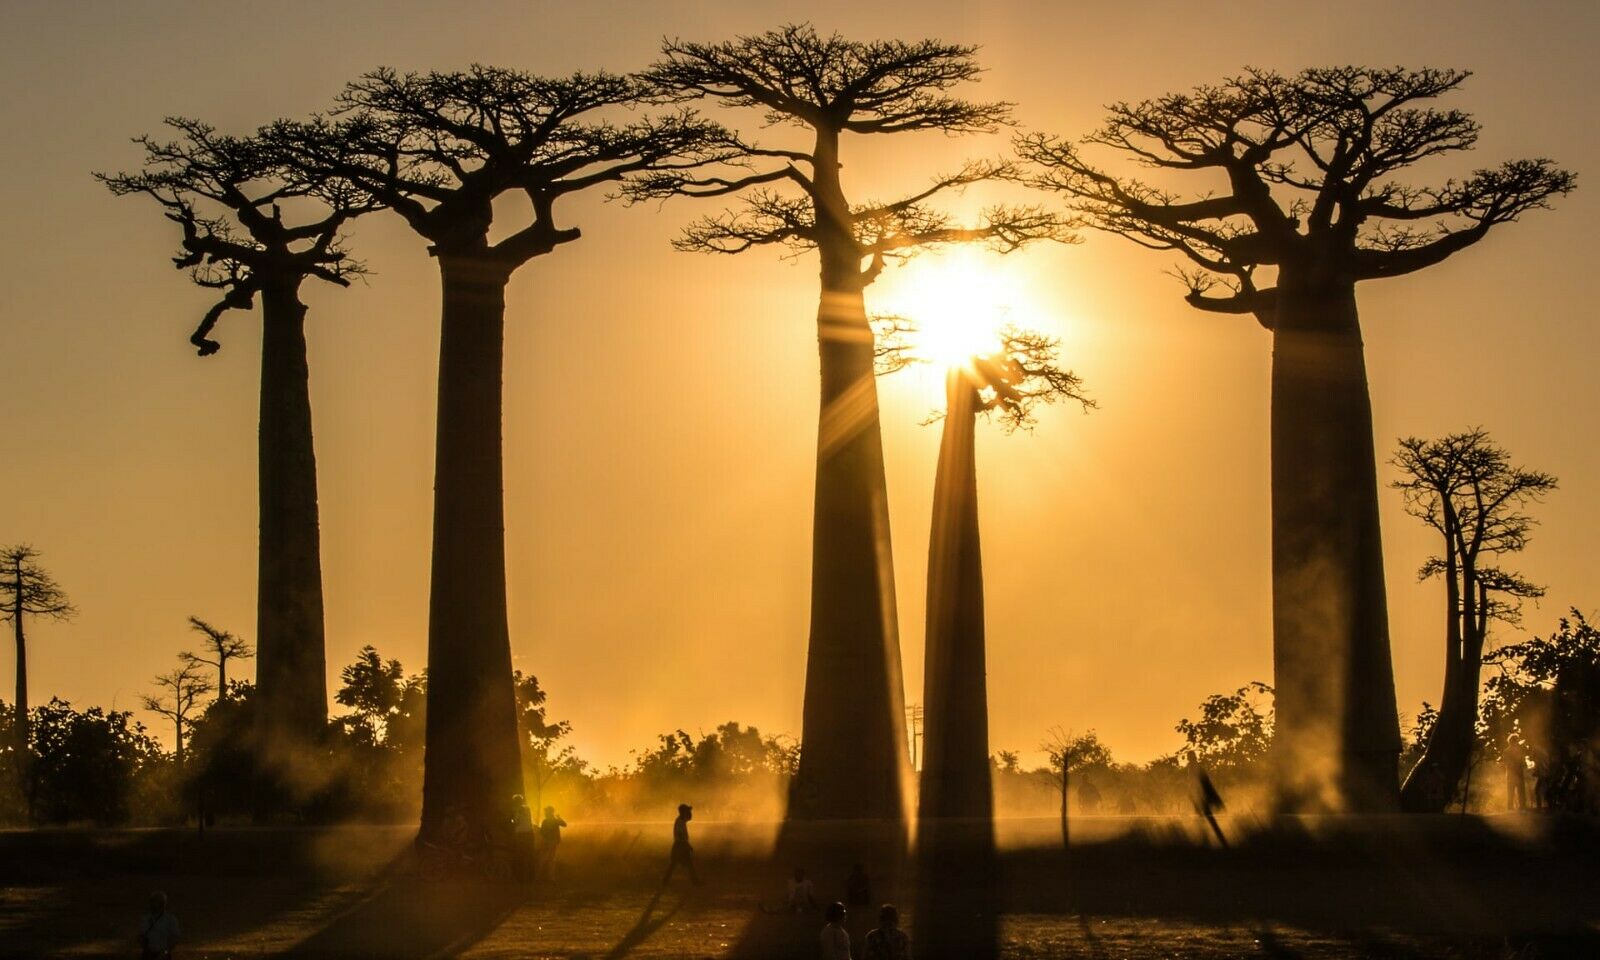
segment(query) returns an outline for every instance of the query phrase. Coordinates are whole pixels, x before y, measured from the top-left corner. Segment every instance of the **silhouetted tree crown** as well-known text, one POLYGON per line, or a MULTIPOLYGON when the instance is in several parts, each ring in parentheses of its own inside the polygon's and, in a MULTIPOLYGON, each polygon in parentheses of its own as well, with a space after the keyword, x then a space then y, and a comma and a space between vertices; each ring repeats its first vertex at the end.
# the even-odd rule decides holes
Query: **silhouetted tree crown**
POLYGON ((342 178, 288 163, 279 145, 265 138, 224 135, 202 121, 171 116, 163 122, 181 136, 174 141, 160 141, 145 135, 134 140, 145 149, 145 168, 138 173, 95 174, 115 195, 145 194, 155 199, 184 235, 174 265, 189 272, 195 284, 221 292, 221 299, 209 309, 190 339, 203 357, 215 353, 221 345, 209 335, 225 310, 252 308, 256 295, 270 285, 284 285, 292 291, 305 276, 344 286, 366 269, 346 251, 342 231, 348 220, 379 207, 378 201, 342 178))
POLYGON ((334 114, 305 123, 280 122, 272 128, 272 138, 289 150, 300 170, 346 179, 402 216, 417 233, 432 242, 429 252, 485 256, 512 268, 579 237, 579 229, 558 227, 553 205, 564 196, 647 170, 689 167, 726 156, 729 138, 722 128, 685 111, 618 122, 600 117, 602 110, 636 104, 647 90, 637 79, 603 72, 546 78, 511 69, 476 65, 461 72, 400 73, 388 68, 376 69, 345 87, 334 114), (522 192, 532 204, 531 221, 491 245, 488 238, 496 197, 522 192))
POLYGON ((68 619, 76 614, 76 609, 50 574, 38 563, 39 551, 25 543, 0 550, 0 622, 11 622, 20 616, 45 616, 59 620, 68 619))
POLYGON ((1098 405, 1084 391, 1082 378, 1059 364, 1059 340, 1034 331, 1008 327, 1000 332, 1000 349, 991 355, 972 358, 966 381, 978 392, 977 416, 996 416, 1007 431, 1030 428, 1036 421, 1035 412, 1039 406, 1052 404, 1059 400, 1076 401, 1086 411, 1098 405))
POLYGON ((1088 163, 1078 144, 1038 133, 1018 138, 1018 151, 1036 165, 1026 181, 1066 195, 1090 224, 1151 248, 1178 251, 1189 263, 1180 273, 1189 287, 1188 302, 1201 310, 1254 315, 1268 328, 1273 324, 1276 286, 1263 284, 1257 272, 1264 267, 1313 285, 1398 276, 1430 266, 1478 241, 1491 229, 1572 190, 1576 178, 1547 159, 1516 160, 1433 186, 1417 186, 1397 178, 1406 168, 1434 156, 1472 149, 1480 128, 1468 113, 1426 105, 1455 89, 1470 75, 1463 70, 1372 69, 1354 66, 1307 69, 1293 76, 1252 69, 1223 83, 1133 103, 1115 103, 1104 126, 1082 142, 1109 148, 1157 171, 1197 173, 1227 186, 1219 192, 1198 191, 1187 196, 1137 178, 1120 176, 1088 163))
POLYGON ((1477 630, 1486 630, 1489 618, 1516 623, 1522 599, 1542 597, 1544 590, 1516 572, 1495 565, 1492 559, 1525 549, 1536 521, 1525 509, 1559 487, 1557 479, 1550 474, 1513 465, 1508 452, 1494 443, 1486 431, 1479 428, 1430 440, 1412 437, 1402 439, 1392 462, 1403 474, 1392 485, 1404 494, 1406 511, 1442 534, 1446 546, 1443 554, 1430 556, 1419 570, 1419 579, 1466 574, 1453 616, 1465 611, 1475 618, 1477 630))
POLYGON ((839 134, 880 134, 935 130, 951 134, 990 132, 1010 122, 1010 103, 962 100, 947 91, 979 77, 974 47, 930 41, 851 41, 836 35, 822 36, 806 23, 721 43, 665 42, 662 58, 643 75, 668 100, 713 99, 728 106, 761 110, 767 125, 799 126, 817 135, 812 150, 768 149, 746 144, 741 151, 742 167, 707 176, 669 170, 631 179, 623 192, 634 201, 675 195, 713 197, 744 193, 744 207, 693 222, 674 244, 679 250, 738 253, 755 246, 779 244, 797 251, 831 245, 872 261, 854 280, 863 288, 881 271, 885 260, 931 244, 983 240, 1007 251, 1036 238, 1065 238, 1065 219, 1036 207, 994 206, 982 212, 977 226, 963 227, 928 202, 938 195, 1010 172, 1009 163, 977 160, 934 180, 925 189, 895 201, 850 205, 839 184, 839 134))
POLYGON ((254 655, 254 650, 248 642, 230 632, 217 627, 196 616, 189 616, 190 627, 204 637, 205 656, 188 651, 180 652, 180 660, 213 667, 218 671, 217 690, 219 697, 229 697, 231 685, 227 678, 227 662, 236 659, 248 659, 254 655))

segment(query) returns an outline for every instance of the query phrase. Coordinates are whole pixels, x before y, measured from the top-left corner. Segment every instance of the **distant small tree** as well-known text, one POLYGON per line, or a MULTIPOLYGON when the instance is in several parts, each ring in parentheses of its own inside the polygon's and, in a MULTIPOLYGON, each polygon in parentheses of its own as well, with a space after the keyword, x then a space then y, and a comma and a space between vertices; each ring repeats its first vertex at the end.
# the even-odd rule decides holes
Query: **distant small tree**
POLYGON ((575 748, 569 744, 558 747, 558 742, 572 733, 569 721, 553 721, 548 718, 545 705, 548 695, 540 686, 536 676, 515 671, 513 677, 516 695, 524 765, 532 781, 534 801, 532 805, 536 815, 543 809, 543 790, 559 772, 583 769, 583 762, 577 757, 575 748))
POLYGON ((1274 728, 1273 687, 1260 681, 1252 681, 1230 693, 1212 694, 1200 704, 1198 720, 1180 719, 1174 729, 1184 737, 1185 745, 1179 752, 1190 754, 1208 769, 1235 772, 1257 765, 1266 758, 1273 742, 1274 728))
POLYGON ((1020 755, 1017 751, 1001 750, 992 759, 994 766, 998 769, 1008 774, 1017 774, 1021 773, 1020 755))
POLYGON ((358 742, 375 746, 386 741, 389 725, 397 715, 405 693, 405 679, 402 664, 396 659, 384 660, 372 645, 367 645, 358 654, 356 660, 341 671, 342 686, 335 695, 336 702, 353 710, 350 715, 338 719, 358 742))
POLYGON ((1069 846, 1068 802, 1072 774, 1085 769, 1110 767, 1113 761, 1110 749, 1102 743, 1093 729, 1083 734, 1075 734, 1055 726, 1049 732, 1039 748, 1047 755, 1047 778, 1059 790, 1060 804, 1060 822, 1063 846, 1069 846))
POLYGON ((186 742, 191 721, 196 716, 203 697, 214 690, 212 683, 202 675, 200 667, 196 662, 185 661, 178 668, 154 678, 153 682, 160 692, 156 695, 145 695, 141 698, 145 708, 173 722, 175 737, 175 763, 181 771, 184 765, 186 742))
POLYGON ((1445 669, 1443 697, 1423 755, 1407 775, 1401 792, 1404 809, 1421 812, 1442 812, 1468 771, 1477 719, 1481 669, 1487 636, 1493 621, 1518 622, 1522 599, 1542 597, 1543 589, 1496 562, 1527 547, 1535 521, 1526 510, 1558 487, 1555 476, 1513 465, 1507 451, 1494 443, 1483 429, 1476 429, 1435 439, 1404 438, 1392 462, 1403 474, 1393 485, 1403 493, 1407 512, 1432 528, 1441 536, 1442 552, 1426 559, 1418 579, 1442 578, 1445 583, 1445 669))
POLYGON ((187 651, 180 653, 180 658, 186 661, 213 667, 217 670, 216 689, 220 698, 226 698, 231 695, 231 688, 227 676, 227 664, 229 660, 250 658, 254 652, 253 648, 245 641, 229 632, 216 627, 196 616, 189 616, 189 622, 192 628, 204 635, 206 647, 206 657, 187 651))
POLYGON ((1274 656, 1279 719, 1279 802, 1298 809, 1388 810, 1397 800, 1396 758, 1400 744, 1385 595, 1371 407, 1355 288, 1366 281, 1398 277, 1429 268, 1481 241, 1492 230, 1548 205, 1574 187, 1575 176, 1546 159, 1517 160, 1430 186, 1406 182, 1412 166, 1472 149, 1480 129, 1469 113, 1431 105, 1467 80, 1463 70, 1344 67, 1311 68, 1291 75, 1258 69, 1189 91, 1112 105, 1104 125, 1079 144, 1039 134, 1020 138, 1019 151, 1037 165, 1031 183, 1061 193, 1092 226, 1179 257, 1189 305, 1211 313, 1254 317, 1272 337, 1271 460, 1274 656), (1154 173, 1151 180, 1101 168, 1085 157, 1096 146, 1154 173))
POLYGON ((37 819, 49 822, 90 821, 103 825, 124 823, 132 812, 132 801, 141 778, 162 766, 162 750, 128 711, 106 711, 98 707, 77 711, 67 702, 54 697, 48 704, 35 709, 32 724, 37 819))
POLYGON ((23 544, 0 550, 0 622, 8 621, 12 624, 16 656, 14 717, 12 725, 13 766, 17 785, 30 797, 29 774, 30 743, 25 622, 28 617, 46 617, 57 620, 67 620, 77 612, 50 574, 38 563, 39 553, 29 545, 23 544))

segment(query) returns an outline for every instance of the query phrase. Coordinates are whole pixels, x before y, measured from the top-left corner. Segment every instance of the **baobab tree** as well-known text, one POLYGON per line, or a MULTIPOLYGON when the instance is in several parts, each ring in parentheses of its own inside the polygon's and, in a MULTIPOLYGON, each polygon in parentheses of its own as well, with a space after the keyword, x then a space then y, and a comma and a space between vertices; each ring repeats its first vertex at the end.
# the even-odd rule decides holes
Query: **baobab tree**
POLYGON ((291 763, 297 748, 320 739, 327 721, 324 622, 317 487, 305 333, 306 308, 298 292, 308 277, 346 288, 364 269, 347 251, 341 234, 351 219, 377 208, 377 202, 345 181, 285 164, 283 152, 265 138, 224 135, 197 119, 169 118, 165 123, 180 135, 170 143, 140 136, 146 163, 140 172, 97 176, 115 195, 148 195, 183 232, 175 265, 200 286, 220 293, 189 339, 203 358, 222 348, 212 334, 228 310, 251 310, 259 298, 262 322, 258 465, 259 518, 257 615, 259 748, 269 767, 291 763))
POLYGON ((1524 511, 1558 486, 1555 476, 1513 465, 1508 452, 1494 443, 1483 429, 1475 429, 1430 440, 1414 437, 1402 439, 1392 462, 1403 474, 1393 485, 1403 493, 1407 512, 1441 534, 1442 553, 1428 558, 1419 572, 1419 579, 1443 578, 1445 585, 1446 614, 1444 686, 1440 706, 1420 759, 1407 775, 1400 795, 1404 809, 1418 812, 1442 812, 1450 802, 1469 767, 1476 731, 1480 678, 1488 632, 1493 621, 1517 622, 1522 599, 1542 597, 1544 590, 1515 572, 1496 565, 1495 559, 1525 549, 1536 521, 1524 511))
POLYGON ((688 166, 725 156, 727 136, 721 128, 684 111, 612 122, 603 112, 637 102, 645 90, 637 80, 600 72, 549 79, 514 70, 477 65, 466 71, 405 74, 380 68, 347 85, 334 116, 276 125, 272 134, 306 174, 342 178, 396 213, 424 240, 439 266, 443 291, 429 622, 427 739, 421 833, 443 843, 438 826, 456 813, 476 836, 503 829, 507 798, 522 791, 506 607, 502 473, 502 392, 505 289, 517 268, 579 238, 578 228, 561 226, 554 209, 559 200, 652 169, 688 166), (497 199, 510 195, 529 201, 529 219, 490 243, 497 199))
POLYGON ((71 618, 77 612, 65 593, 38 561, 40 553, 26 543, 0 550, 0 622, 11 622, 15 645, 15 693, 13 730, 16 783, 31 800, 32 792, 28 787, 28 762, 30 757, 28 680, 25 622, 28 617, 44 617, 60 621, 71 618))
POLYGON ((1157 171, 1158 184, 1105 171, 1086 160, 1079 144, 1040 134, 1022 137, 1017 147, 1036 166, 1026 180, 1062 194, 1092 225, 1153 249, 1174 252, 1185 259, 1186 302, 1200 311, 1252 316, 1272 334, 1272 497, 1274 660, 1278 705, 1277 763, 1279 802, 1289 808, 1392 809, 1397 800, 1396 759, 1400 743, 1389 643, 1370 407, 1355 289, 1361 281, 1405 275, 1432 266, 1573 188, 1574 176, 1545 159, 1517 160, 1430 187, 1399 180, 1414 163, 1472 148, 1480 128, 1468 114, 1427 105, 1467 79, 1462 70, 1313 68, 1290 77, 1260 69, 1187 93, 1112 105, 1106 125, 1083 140, 1157 171), (1199 184, 1187 197, 1166 186, 1184 180, 1199 184))
POLYGON ((953 817, 982 823, 986 831, 994 813, 989 756, 983 578, 978 515, 975 434, 977 419, 994 414, 1008 431, 1032 424, 1037 406, 1061 399, 1076 400, 1086 408, 1092 406, 1077 375, 1057 365, 1058 341, 1036 333, 1009 328, 1001 333, 999 351, 952 365, 946 373, 947 397, 934 491, 927 583, 925 677, 925 737, 918 812, 919 823, 953 817))
POLYGON ((206 646, 205 656, 186 651, 179 654, 181 660, 215 668, 217 672, 216 690, 219 697, 228 698, 227 664, 229 660, 250 658, 254 653, 253 648, 245 641, 229 632, 213 626, 197 616, 189 616, 191 628, 203 635, 206 646))
POLYGON ((153 678, 153 682, 160 692, 156 695, 145 695, 141 697, 144 708, 173 722, 175 735, 175 762, 180 771, 184 766, 186 740, 192 719, 204 696, 213 690, 211 681, 203 676, 199 663, 184 660, 179 667, 153 678))
POLYGON ((670 170, 632 180, 626 189, 631 198, 743 196, 744 206, 694 222, 674 245, 681 250, 732 254, 767 245, 819 254, 821 296, 817 316, 821 384, 812 550, 812 586, 801 761, 789 814, 794 819, 869 818, 904 820, 909 773, 903 717, 904 703, 887 502, 874 368, 875 346, 863 294, 888 263, 934 245, 981 241, 1009 251, 1031 240, 1062 235, 1063 219, 1034 208, 991 207, 965 227, 935 205, 939 196, 997 176, 1008 169, 1002 162, 972 162, 895 201, 852 205, 841 177, 841 142, 845 134, 876 135, 934 131, 950 135, 987 132, 1009 122, 1010 104, 967 101, 947 92, 979 76, 974 47, 935 42, 859 41, 820 35, 808 24, 791 26, 718 44, 670 40, 645 76, 670 100, 701 100, 760 111, 767 125, 798 128, 809 142, 798 149, 771 149, 748 145, 741 151, 743 165, 707 175, 670 170))

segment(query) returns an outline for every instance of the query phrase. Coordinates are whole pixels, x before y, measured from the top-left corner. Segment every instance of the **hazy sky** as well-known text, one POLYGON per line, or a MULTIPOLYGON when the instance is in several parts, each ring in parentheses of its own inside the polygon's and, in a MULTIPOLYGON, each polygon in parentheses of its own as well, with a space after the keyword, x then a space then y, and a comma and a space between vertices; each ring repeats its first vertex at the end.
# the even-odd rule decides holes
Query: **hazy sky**
MULTIPOLYGON (((1580 191, 1428 273, 1360 288, 1380 457, 1398 436, 1485 426, 1519 458, 1562 479, 1521 568, 1550 591, 1526 625, 1542 631, 1569 605, 1600 605, 1600 462, 1592 222, 1600 215, 1592 54, 1600 35, 1600 6, 1573 2, 1114 3, 1004 2, 827 3, 7 2, 0 14, 0 288, 0 543, 31 541, 82 611, 70 625, 39 624, 30 647, 31 696, 129 707, 185 645, 188 614, 253 634, 258 318, 227 314, 219 356, 198 360, 186 338, 210 300, 167 261, 177 236, 151 203, 111 197, 89 174, 137 163, 129 138, 181 113, 236 131, 325 107, 344 81, 379 64, 420 71, 485 63, 552 73, 645 65, 665 33, 710 41, 804 17, 850 36, 979 42, 988 73, 972 95, 1016 101, 1025 127, 1078 135, 1098 122, 1104 103, 1185 88, 1251 65, 1284 69, 1347 62, 1464 67, 1478 72, 1449 104, 1474 111, 1486 127, 1474 163, 1548 155, 1585 175, 1580 191)), ((590 197, 563 208, 585 238, 521 269, 508 293, 505 438, 510 614, 515 661, 549 688, 552 714, 572 721, 581 753, 605 765, 669 728, 705 729, 729 719, 798 734, 802 694, 816 413, 815 266, 760 251, 735 258, 674 254, 667 243, 701 205, 625 209, 590 197)), ((998 265, 1064 347, 1102 409, 1047 409, 1033 435, 982 430, 978 455, 988 600, 992 748, 1032 748, 1050 725, 1097 729, 1121 759, 1145 759, 1176 746, 1173 724, 1207 694, 1270 676, 1268 441, 1269 336, 1252 321, 1189 311, 1165 256, 1092 234, 1081 246, 1033 249, 998 265)), ((424 665, 437 337, 437 275, 418 238, 387 214, 358 222, 352 244, 376 275, 349 291, 307 286, 331 681, 364 643, 418 671, 424 665)), ((881 385, 907 698, 919 699, 926 545, 938 428, 918 426, 932 401, 922 378, 902 375, 881 385)), ((1382 504, 1395 665, 1403 714, 1439 696, 1443 589, 1412 576, 1433 542, 1387 489, 1382 504)), ((963 156, 993 154, 1005 141, 931 136, 845 144, 846 185, 858 200, 912 190, 963 156)), ((932 261, 879 281, 868 304, 894 306, 932 261)), ((0 697, 11 700, 10 656, 0 656, 0 697)))

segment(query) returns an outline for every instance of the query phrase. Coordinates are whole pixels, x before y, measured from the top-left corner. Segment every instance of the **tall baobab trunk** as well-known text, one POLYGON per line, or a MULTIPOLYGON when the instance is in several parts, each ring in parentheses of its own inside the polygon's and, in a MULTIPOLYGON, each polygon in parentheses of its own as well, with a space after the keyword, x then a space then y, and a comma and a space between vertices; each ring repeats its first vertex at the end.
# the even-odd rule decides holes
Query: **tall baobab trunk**
POLYGON ((876 819, 904 822, 909 768, 886 485, 875 378, 873 336, 864 306, 861 256, 844 218, 846 206, 837 178, 837 133, 819 131, 815 170, 817 216, 823 235, 819 242, 821 291, 818 320, 821 391, 814 515, 812 587, 801 757, 789 816, 794 819, 876 819))
POLYGON ((304 327, 305 307, 298 299, 294 282, 263 288, 263 336, 259 438, 259 478, 260 518, 257 613, 259 730, 262 750, 269 769, 286 770, 298 760, 296 753, 321 739, 328 718, 317 487, 304 327))
POLYGON ((1307 284, 1280 276, 1272 373, 1272 505, 1276 759, 1280 799, 1289 809, 1371 812, 1393 809, 1397 803, 1398 722, 1389 644, 1370 404, 1353 283, 1307 284))
POLYGON ((27 678, 26 645, 24 627, 22 562, 20 558, 15 559, 13 573, 17 585, 14 605, 10 612, 14 630, 16 657, 14 719, 14 763, 17 786, 31 797, 31 791, 28 787, 29 763, 31 758, 29 733, 30 725, 27 678))
POLYGON ((925 690, 925 735, 916 842, 917 872, 915 931, 920 955, 933 960, 988 960, 998 950, 992 787, 988 756, 984 615, 974 445, 977 393, 962 370, 950 370, 947 382, 947 404, 936 479, 928 562, 925 690))
POLYGON ((1447 600, 1450 612, 1447 629, 1447 652, 1443 694, 1435 723, 1421 758, 1406 777, 1401 793, 1402 808, 1409 812, 1443 812, 1451 803, 1470 766, 1475 736, 1482 657, 1487 625, 1486 597, 1476 583, 1471 560, 1462 563, 1459 575, 1455 548, 1447 545, 1447 600))
POLYGON ((1407 775, 1401 790, 1402 808, 1409 812, 1441 812, 1447 805, 1457 779, 1446 781, 1446 768, 1450 766, 1457 747, 1453 736, 1442 723, 1448 713, 1452 718, 1458 710, 1463 649, 1462 622, 1458 553, 1454 540, 1455 514, 1446 497, 1443 506, 1446 528, 1446 649, 1443 691, 1438 715, 1422 756, 1407 775))
POLYGON ((947 375, 947 404, 936 477, 928 563, 924 699, 926 734, 918 813, 919 822, 958 817, 989 823, 994 812, 988 750, 984 605, 974 444, 977 393, 964 371, 952 368, 947 375))
POLYGON ((437 421, 435 497, 428 644, 428 695, 421 835, 434 836, 445 819, 458 815, 477 830, 496 829, 505 821, 511 796, 522 791, 505 588, 502 453, 502 391, 504 292, 511 270, 489 258, 440 254, 443 300, 437 421))

